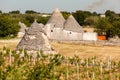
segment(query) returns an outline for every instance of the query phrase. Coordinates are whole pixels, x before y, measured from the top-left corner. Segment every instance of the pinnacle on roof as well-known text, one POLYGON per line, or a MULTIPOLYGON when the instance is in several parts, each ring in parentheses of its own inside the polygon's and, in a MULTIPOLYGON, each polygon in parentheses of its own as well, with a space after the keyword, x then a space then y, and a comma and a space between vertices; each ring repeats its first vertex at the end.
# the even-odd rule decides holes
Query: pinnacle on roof
POLYGON ((55 8, 54 12, 56 13, 60 13, 60 10, 57 8, 55 8))

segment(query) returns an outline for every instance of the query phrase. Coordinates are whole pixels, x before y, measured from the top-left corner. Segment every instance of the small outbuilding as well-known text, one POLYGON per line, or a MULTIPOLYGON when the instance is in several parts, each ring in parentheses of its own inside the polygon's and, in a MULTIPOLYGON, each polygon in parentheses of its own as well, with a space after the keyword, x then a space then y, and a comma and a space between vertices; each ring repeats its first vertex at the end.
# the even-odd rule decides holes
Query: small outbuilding
POLYGON ((82 40, 83 31, 82 26, 79 25, 79 24, 71 14, 65 22, 64 21, 63 35, 64 36, 66 40, 82 40))
POLYGON ((45 31, 49 39, 57 39, 57 41, 60 37, 61 33, 60 33, 63 28, 63 25, 65 21, 64 17, 63 17, 58 8, 56 8, 53 12, 50 18, 44 28, 45 31))

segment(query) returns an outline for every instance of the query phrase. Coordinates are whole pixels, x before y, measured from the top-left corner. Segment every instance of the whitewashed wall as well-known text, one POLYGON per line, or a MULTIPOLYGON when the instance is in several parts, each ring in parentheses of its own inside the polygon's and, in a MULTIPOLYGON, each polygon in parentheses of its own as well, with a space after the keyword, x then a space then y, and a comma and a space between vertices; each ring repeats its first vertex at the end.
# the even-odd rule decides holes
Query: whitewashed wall
POLYGON ((78 40, 82 40, 82 33, 73 32, 71 31, 63 30, 63 40, 69 40, 73 41, 76 40, 74 41, 78 40))
POLYGON ((63 32, 61 28, 56 28, 52 29, 52 32, 50 34, 50 39, 57 40, 62 40, 62 38, 63 32))
POLYGON ((44 30, 46 33, 48 38, 50 39, 51 38, 51 34, 52 26, 51 28, 52 25, 51 24, 47 24, 46 26, 45 24, 44 30))
POLYGON ((49 39, 58 40, 59 41, 64 40, 62 41, 71 40, 71 41, 78 40, 82 40, 82 36, 83 34, 82 33, 78 33, 70 31, 64 30, 60 28, 50 28, 49 24, 46 29, 45 27, 45 32, 46 32, 49 39), (51 32, 51 30, 52 30, 52 31, 51 32))
POLYGON ((97 33, 93 32, 95 33, 91 32, 81 33, 79 33, 66 30, 64 30, 60 28, 54 28, 54 24, 48 24, 45 28, 45 32, 46 32, 49 39, 51 39, 61 41, 61 40, 66 41, 73 41, 86 40, 93 41, 97 41, 97 33))
POLYGON ((87 33, 83 33, 83 40, 87 40, 91 41, 94 40, 92 41, 97 41, 97 33, 93 32, 95 33, 89 32, 85 32, 87 33))
POLYGON ((80 33, 74 32, 61 29, 62 28, 54 28, 54 26, 50 24, 48 24, 47 26, 46 24, 45 31, 49 39, 61 41, 61 40, 64 41, 73 41, 86 40, 93 41, 97 41, 97 33, 94 32, 93 34, 92 32, 80 33))

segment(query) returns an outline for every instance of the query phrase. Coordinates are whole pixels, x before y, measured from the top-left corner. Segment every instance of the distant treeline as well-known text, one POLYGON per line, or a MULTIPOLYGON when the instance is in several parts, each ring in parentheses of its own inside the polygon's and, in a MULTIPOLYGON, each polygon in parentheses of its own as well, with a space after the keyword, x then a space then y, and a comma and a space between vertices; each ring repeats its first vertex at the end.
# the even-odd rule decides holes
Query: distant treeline
MULTIPOLYGON (((116 13, 113 11, 108 10, 103 14, 101 14, 94 12, 92 13, 88 11, 77 10, 77 11, 71 13, 69 12, 63 11, 61 12, 65 19, 67 19, 69 15, 71 15, 72 14, 80 25, 84 27, 84 26, 88 26, 93 27, 95 28, 95 32, 98 32, 99 35, 106 35, 108 37, 113 37, 117 36, 120 37, 120 14, 116 13), (102 15, 102 17, 100 16, 102 15)), ((7 12, 9 13, 3 13, 0 9, 0 37, 16 37, 20 27, 19 28, 18 23, 19 21, 25 23, 28 28, 34 21, 36 19, 38 23, 41 23, 46 24, 51 14, 40 13, 32 10, 28 10, 23 14, 21 14, 19 10, 13 11, 7 12), (47 16, 41 16, 43 15, 49 15, 47 16)))

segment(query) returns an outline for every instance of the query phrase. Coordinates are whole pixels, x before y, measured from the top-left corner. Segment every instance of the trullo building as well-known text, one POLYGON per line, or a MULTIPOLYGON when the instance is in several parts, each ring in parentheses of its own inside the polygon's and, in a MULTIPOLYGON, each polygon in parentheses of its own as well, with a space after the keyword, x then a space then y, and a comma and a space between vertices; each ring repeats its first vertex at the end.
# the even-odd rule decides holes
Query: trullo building
POLYGON ((63 25, 65 21, 64 17, 63 17, 58 8, 56 8, 53 12, 50 18, 44 28, 45 31, 49 39, 60 40, 61 36, 62 33, 63 25))
POLYGON ((71 14, 65 22, 64 21, 64 25, 63 28, 64 26, 63 31, 63 36, 65 40, 82 40, 83 30, 82 28, 72 15, 71 14))
POLYGON ((53 12, 50 18, 45 26, 45 28, 44 29, 49 39, 60 41, 73 40, 82 40, 83 29, 82 28, 74 18, 72 15, 66 20, 64 18, 60 12, 58 8, 56 8, 53 12))
POLYGON ((28 30, 26 30, 25 34, 17 46, 16 50, 22 49, 23 48, 29 51, 38 51, 42 49, 44 51, 48 52, 52 51, 52 49, 50 45, 47 37, 43 29, 42 30, 43 25, 41 24, 36 23, 38 22, 34 22, 28 30))

